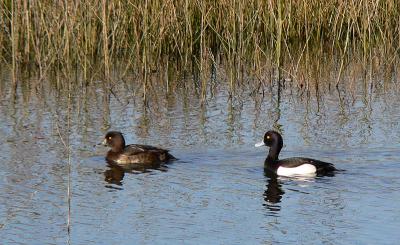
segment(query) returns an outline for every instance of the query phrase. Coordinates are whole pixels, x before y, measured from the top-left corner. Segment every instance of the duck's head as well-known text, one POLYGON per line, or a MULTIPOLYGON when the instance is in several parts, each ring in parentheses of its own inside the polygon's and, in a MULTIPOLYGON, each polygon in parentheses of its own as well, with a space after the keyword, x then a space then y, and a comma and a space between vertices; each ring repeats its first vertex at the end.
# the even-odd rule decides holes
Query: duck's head
POLYGON ((263 146, 267 146, 271 147, 274 146, 279 148, 280 150, 283 146, 283 141, 282 136, 277 132, 272 130, 265 133, 263 141, 256 144, 254 145, 257 147, 263 146))
POLYGON ((102 145, 106 146, 111 147, 111 150, 117 152, 122 151, 125 147, 125 141, 123 136, 121 132, 115 131, 111 131, 106 134, 104 139, 102 143, 102 145))

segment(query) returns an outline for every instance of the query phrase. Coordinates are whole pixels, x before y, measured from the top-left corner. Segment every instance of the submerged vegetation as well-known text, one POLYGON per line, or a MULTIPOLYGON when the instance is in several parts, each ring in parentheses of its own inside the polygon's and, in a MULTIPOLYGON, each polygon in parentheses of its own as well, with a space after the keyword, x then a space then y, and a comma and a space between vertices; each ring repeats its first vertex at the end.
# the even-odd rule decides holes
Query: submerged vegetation
POLYGON ((4 63, 12 64, 13 70, 28 65, 35 65, 42 75, 51 67, 62 68, 77 67, 85 73, 100 63, 105 75, 109 76, 111 64, 123 60, 126 67, 136 69, 146 74, 158 68, 160 63, 173 62, 182 68, 197 66, 202 71, 208 62, 215 64, 222 60, 240 72, 244 64, 256 71, 262 69, 266 63, 294 77, 300 64, 307 63, 310 56, 324 57, 328 54, 339 60, 338 71, 339 77, 353 53, 358 53, 365 65, 376 56, 385 57, 385 62, 392 64, 399 55, 400 41, 400 1, 394 0, 377 1, 373 0, 352 0, 348 1, 336 0, 319 1, 313 0, 271 0, 267 1, 255 0, 233 0, 211 1, 181 0, 171 1, 146 0, 108 1, 104 0, 52 1, 5 0, 0 2, 0 54, 4 63), (291 67, 285 68, 288 63, 291 67))

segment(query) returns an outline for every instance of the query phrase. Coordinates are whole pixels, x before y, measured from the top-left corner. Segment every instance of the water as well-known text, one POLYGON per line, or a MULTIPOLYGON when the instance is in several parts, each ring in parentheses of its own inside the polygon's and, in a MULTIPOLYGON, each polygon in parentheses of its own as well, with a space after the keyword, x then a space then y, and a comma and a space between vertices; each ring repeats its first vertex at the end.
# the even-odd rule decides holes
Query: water
POLYGON ((182 78, 168 88, 163 82, 152 81, 148 94, 148 107, 144 105, 141 95, 142 86, 133 76, 110 83, 95 80, 86 85, 81 80, 73 81, 69 90, 67 84, 72 80, 51 77, 40 80, 33 78, 21 78, 15 88, 8 72, 3 72, 0 81, 0 236, 3 244, 79 244, 397 244, 400 238, 400 182, 399 178, 400 150, 400 96, 396 75, 389 81, 373 80, 373 88, 360 79, 353 87, 337 90, 324 86, 319 93, 308 94, 288 85, 277 96, 277 86, 264 81, 259 91, 255 86, 244 83, 236 88, 233 98, 229 97, 227 83, 217 80, 209 84, 204 102, 195 81, 182 78), (253 148, 254 143, 260 141, 265 131, 273 128, 282 130, 284 139, 282 157, 305 156, 332 162, 339 168, 346 170, 331 177, 309 178, 274 178, 265 174, 262 168, 267 149, 253 148), (125 171, 107 166, 104 158, 107 148, 95 146, 110 129, 123 131, 127 142, 151 144, 168 148, 179 160, 160 168, 144 171, 125 171), (71 233, 67 233, 68 203, 68 163, 71 167, 71 233))

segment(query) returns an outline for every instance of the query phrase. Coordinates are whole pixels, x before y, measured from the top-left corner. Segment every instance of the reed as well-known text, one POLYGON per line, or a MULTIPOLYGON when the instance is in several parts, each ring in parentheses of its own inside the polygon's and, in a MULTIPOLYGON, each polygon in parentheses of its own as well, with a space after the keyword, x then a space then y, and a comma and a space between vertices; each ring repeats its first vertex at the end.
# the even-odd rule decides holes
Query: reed
MULTIPOLYGON (((2 0, 0 4, 0 56, 14 67, 29 64, 35 64, 43 75, 52 67, 80 66, 85 72, 101 61, 104 68, 104 74, 108 77, 110 66, 117 60, 126 59, 129 67, 141 69, 146 74, 157 68, 161 59, 165 57, 187 67, 194 63, 199 65, 201 72, 206 61, 216 60, 218 55, 237 70, 245 63, 250 64, 258 69, 264 59, 270 59, 279 68, 283 62, 292 62, 282 59, 300 50, 306 52, 313 46, 339 55, 343 61, 355 50, 360 50, 366 62, 376 55, 390 55, 388 61, 399 55, 400 43, 400 0, 351 0, 347 1, 337 0, 318 1, 314 0, 267 0, 232 0, 210 1, 188 0, 145 0, 107 1, 103 0, 59 1, 2 0)), ((305 55, 299 62, 304 62, 305 55)))

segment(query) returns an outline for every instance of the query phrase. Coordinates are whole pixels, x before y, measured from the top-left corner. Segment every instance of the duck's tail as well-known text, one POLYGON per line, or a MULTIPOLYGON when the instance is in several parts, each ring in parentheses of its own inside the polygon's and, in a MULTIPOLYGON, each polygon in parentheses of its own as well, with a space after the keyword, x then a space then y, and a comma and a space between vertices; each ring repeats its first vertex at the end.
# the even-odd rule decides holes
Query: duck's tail
POLYGON ((168 152, 166 152, 166 161, 174 161, 179 159, 173 156, 173 155, 168 152))

